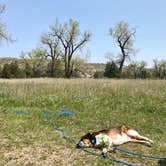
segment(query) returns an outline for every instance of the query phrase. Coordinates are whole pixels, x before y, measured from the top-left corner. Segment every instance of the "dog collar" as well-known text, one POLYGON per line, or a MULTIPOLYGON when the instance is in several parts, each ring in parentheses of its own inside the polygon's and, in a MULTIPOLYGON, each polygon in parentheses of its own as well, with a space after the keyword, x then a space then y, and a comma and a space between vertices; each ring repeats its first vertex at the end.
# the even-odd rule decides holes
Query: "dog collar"
POLYGON ((90 140, 91 144, 94 146, 96 143, 96 139, 94 138, 90 140))

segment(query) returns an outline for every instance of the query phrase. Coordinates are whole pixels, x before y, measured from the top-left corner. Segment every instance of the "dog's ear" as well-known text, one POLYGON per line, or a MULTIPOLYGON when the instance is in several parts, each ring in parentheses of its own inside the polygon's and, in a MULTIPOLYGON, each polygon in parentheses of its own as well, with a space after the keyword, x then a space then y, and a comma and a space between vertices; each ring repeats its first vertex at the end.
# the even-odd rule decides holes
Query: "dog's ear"
POLYGON ((122 133, 126 133, 129 128, 130 127, 128 127, 125 125, 122 125, 119 127, 121 135, 122 133))
POLYGON ((87 133, 87 135, 86 136, 91 140, 95 138, 96 137, 92 134, 94 133, 87 133))
POLYGON ((93 135, 90 133, 85 134, 88 136, 89 136, 93 135))
POLYGON ((88 133, 82 137, 82 139, 89 138, 90 139, 92 135, 90 134, 92 133, 88 133))

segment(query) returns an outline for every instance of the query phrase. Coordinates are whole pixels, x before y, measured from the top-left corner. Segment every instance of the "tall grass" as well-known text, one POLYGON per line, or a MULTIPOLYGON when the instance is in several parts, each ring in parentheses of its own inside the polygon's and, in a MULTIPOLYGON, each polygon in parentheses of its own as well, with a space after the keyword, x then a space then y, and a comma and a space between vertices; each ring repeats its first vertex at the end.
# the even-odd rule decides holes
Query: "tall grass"
MULTIPOLYGON (((164 156, 166 155, 166 144, 165 140, 166 134, 165 132, 166 128, 165 124, 166 120, 166 81, 152 80, 103 80, 81 79, 65 80, 67 79, 30 79, 28 80, 0 80, 0 124, 1 128, 0 133, 0 165, 100 165, 109 165, 114 164, 102 159, 95 158, 75 148, 73 144, 63 139, 59 133, 52 129, 50 125, 43 124, 41 120, 44 111, 55 112, 60 109, 65 108, 77 112, 75 116, 59 118, 53 119, 73 137, 78 139, 84 134, 90 131, 95 131, 110 127, 115 127, 124 124, 131 126, 142 134, 150 138, 155 142, 154 146, 150 148, 137 144, 127 144, 123 146, 129 149, 142 153, 164 156), (30 110, 32 113, 28 115, 17 115, 14 111, 21 110, 30 110)), ((130 162, 142 163, 142 165, 157 165, 156 161, 149 160, 124 154, 118 152, 115 154, 110 154, 115 157, 130 162)))

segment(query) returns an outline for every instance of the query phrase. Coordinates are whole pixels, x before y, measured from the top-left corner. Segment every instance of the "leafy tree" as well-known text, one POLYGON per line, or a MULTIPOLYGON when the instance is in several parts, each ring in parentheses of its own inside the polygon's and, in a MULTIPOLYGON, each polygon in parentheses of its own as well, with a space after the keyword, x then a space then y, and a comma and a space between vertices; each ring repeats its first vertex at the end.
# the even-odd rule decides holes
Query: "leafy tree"
POLYGON ((63 64, 61 60, 56 60, 54 63, 55 67, 53 72, 54 74, 53 76, 52 73, 52 61, 49 62, 47 66, 47 72, 46 70, 47 76, 51 77, 49 76, 54 77, 58 77, 56 78, 64 77, 64 69, 63 64))
POLYGON ((56 37, 60 40, 62 48, 63 48, 63 52, 62 57, 64 61, 65 67, 65 75, 68 79, 69 78, 72 76, 73 69, 73 65, 71 64, 73 56, 79 48, 80 49, 90 40, 90 36, 91 36, 89 32, 85 31, 82 36, 83 37, 80 37, 81 33, 80 34, 79 24, 77 21, 70 19, 69 21, 63 24, 59 24, 57 20, 56 24, 53 26, 52 27, 52 35, 56 37))
POLYGON ((128 57, 129 60, 131 55, 136 53, 136 51, 133 47, 134 41, 136 30, 135 28, 130 28, 128 23, 123 21, 121 21, 119 22, 115 25, 115 27, 109 29, 109 33, 115 40, 117 42, 121 52, 119 55, 118 61, 119 65, 119 70, 120 74, 121 74, 123 66, 124 66, 124 63, 128 57))
POLYGON ((29 64, 27 60, 25 63, 25 67, 24 71, 25 75, 26 78, 30 78, 33 77, 34 73, 33 75, 33 68, 31 67, 30 62, 29 64))
POLYGON ((12 75, 11 72, 10 64, 4 64, 2 71, 2 78, 11 78, 12 75))
POLYGON ((13 61, 15 62, 11 62, 9 65, 8 63, 4 64, 1 75, 3 78, 20 78, 24 77, 22 70, 20 69, 17 61, 13 61))
POLYGON ((46 52, 45 54, 46 58, 51 58, 51 67, 50 71, 51 73, 51 77, 55 77, 56 69, 56 62, 58 59, 62 54, 61 50, 60 49, 60 44, 59 39, 55 36, 51 34, 51 32, 49 33, 45 33, 41 35, 41 42, 45 47, 45 52, 46 52))
POLYGON ((33 77, 40 77, 45 75, 46 67, 45 51, 45 50, 39 48, 35 48, 37 49, 34 49, 30 52, 28 54, 29 61, 26 62, 29 62, 32 67, 33 71, 33 77))
POLYGON ((20 70, 18 64, 18 63, 19 62, 15 61, 10 64, 11 78, 18 78, 20 75, 20 70))
POLYGON ((104 75, 105 77, 114 78, 118 78, 119 76, 119 70, 117 64, 113 61, 107 63, 105 68, 104 75))

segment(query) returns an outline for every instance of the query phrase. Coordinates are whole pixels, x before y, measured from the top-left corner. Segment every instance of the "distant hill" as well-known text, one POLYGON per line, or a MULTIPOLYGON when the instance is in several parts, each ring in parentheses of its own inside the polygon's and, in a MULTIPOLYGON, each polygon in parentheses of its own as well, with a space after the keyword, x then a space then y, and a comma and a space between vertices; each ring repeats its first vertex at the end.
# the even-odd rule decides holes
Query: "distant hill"
POLYGON ((83 74, 84 76, 82 77, 93 77, 95 73, 95 72, 100 71, 104 71, 106 64, 102 63, 86 63, 81 67, 81 71, 85 74, 83 74))
POLYGON ((19 59, 15 58, 10 58, 6 57, 4 58, 0 58, 0 65, 4 65, 4 64, 13 62, 14 61, 19 59))

